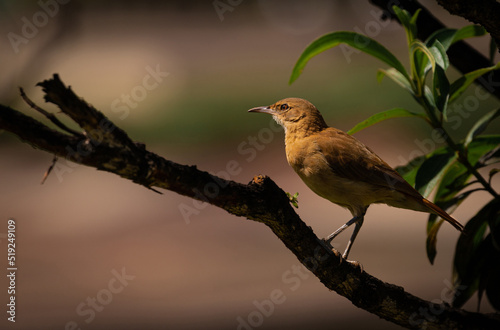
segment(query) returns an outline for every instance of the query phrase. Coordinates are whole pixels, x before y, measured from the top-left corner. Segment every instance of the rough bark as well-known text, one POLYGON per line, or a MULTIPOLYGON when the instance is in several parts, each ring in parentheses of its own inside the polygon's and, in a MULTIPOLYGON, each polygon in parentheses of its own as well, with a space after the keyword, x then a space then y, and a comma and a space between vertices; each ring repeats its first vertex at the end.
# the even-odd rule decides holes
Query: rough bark
POLYGON ((499 24, 500 20, 500 3, 494 0, 476 0, 472 1, 466 0, 437 0, 437 2, 449 12, 454 15, 460 16, 476 24, 483 26, 490 34, 498 45, 500 45, 500 28, 499 24))
POLYGON ((45 100, 54 104, 80 126, 82 133, 59 126, 63 132, 48 127, 40 122, 9 107, 0 105, 0 128, 12 133, 28 144, 58 156, 61 162, 71 161, 113 173, 151 189, 162 188, 215 205, 232 214, 265 224, 306 267, 317 276, 325 286, 350 300, 354 305, 389 321, 408 328, 449 329, 471 329, 500 328, 499 315, 475 313, 453 308, 445 303, 438 304, 423 300, 407 292, 401 287, 381 281, 364 271, 358 263, 343 260, 338 252, 325 247, 322 242, 294 211, 286 194, 267 176, 257 176, 247 185, 217 177, 191 166, 177 164, 147 150, 143 144, 132 141, 124 131, 115 125, 100 112, 88 104, 62 83, 58 76, 54 75, 52 79, 39 83, 45 93, 45 100))

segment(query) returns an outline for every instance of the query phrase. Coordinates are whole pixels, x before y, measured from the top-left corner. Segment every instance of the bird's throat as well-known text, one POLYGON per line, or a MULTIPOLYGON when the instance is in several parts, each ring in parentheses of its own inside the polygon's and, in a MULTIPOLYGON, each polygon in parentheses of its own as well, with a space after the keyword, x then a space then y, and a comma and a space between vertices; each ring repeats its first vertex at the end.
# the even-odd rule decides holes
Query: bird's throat
POLYGON ((290 140, 290 142, 303 139, 312 135, 317 134, 329 127, 325 123, 320 121, 315 121, 311 122, 309 121, 303 120, 296 122, 286 122, 283 126, 285 130, 285 137, 286 141, 290 140))

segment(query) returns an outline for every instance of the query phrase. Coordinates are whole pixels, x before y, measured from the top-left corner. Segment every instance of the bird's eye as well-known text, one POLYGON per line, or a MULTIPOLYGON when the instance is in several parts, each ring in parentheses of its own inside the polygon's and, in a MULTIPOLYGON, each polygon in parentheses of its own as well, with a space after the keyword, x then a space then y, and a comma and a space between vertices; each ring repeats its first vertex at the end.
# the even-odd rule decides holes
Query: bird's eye
POLYGON ((283 110, 288 110, 289 108, 288 104, 283 104, 280 106, 280 110, 285 111, 283 110))

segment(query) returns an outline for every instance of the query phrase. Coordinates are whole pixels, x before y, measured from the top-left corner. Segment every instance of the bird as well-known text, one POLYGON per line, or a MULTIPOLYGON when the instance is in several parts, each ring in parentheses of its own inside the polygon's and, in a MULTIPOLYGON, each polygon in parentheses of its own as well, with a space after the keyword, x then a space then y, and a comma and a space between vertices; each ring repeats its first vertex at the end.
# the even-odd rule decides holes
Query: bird
POLYGON ((355 227, 342 256, 346 260, 363 223, 367 208, 372 204, 385 204, 394 207, 429 213, 440 216, 458 230, 462 232, 464 228, 459 222, 438 206, 426 199, 396 171, 363 143, 354 137, 338 129, 328 126, 318 109, 311 103, 305 99, 292 97, 283 99, 271 105, 252 108, 248 112, 271 114, 275 121, 283 127, 285 132, 285 148, 287 161, 302 180, 314 193, 350 211, 353 218, 322 240, 330 248, 333 239, 354 223, 355 227))

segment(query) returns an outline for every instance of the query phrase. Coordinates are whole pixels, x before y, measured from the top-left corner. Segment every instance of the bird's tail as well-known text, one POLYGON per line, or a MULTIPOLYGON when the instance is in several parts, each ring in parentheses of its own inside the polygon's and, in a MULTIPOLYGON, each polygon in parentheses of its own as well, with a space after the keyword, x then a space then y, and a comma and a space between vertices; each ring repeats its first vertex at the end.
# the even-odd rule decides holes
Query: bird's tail
POLYGON ((424 198, 423 201, 424 205, 434 214, 438 215, 442 218, 448 222, 459 231, 463 232, 464 228, 465 227, 450 215, 443 210, 438 206, 424 198))

